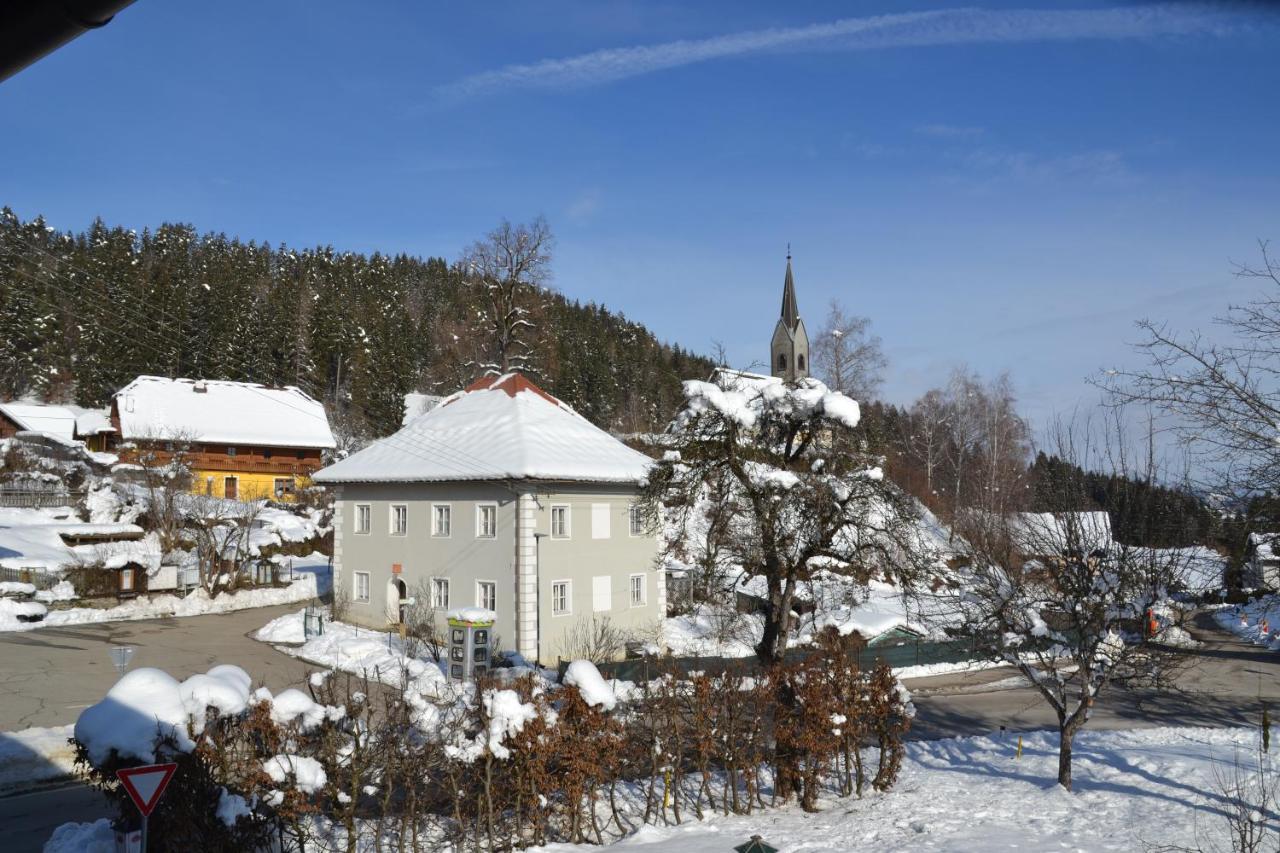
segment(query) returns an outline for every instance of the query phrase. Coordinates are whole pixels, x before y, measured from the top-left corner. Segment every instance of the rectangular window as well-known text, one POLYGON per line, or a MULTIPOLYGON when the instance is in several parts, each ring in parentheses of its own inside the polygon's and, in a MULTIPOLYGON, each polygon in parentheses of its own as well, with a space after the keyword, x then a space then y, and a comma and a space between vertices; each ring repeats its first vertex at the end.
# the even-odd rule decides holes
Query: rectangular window
POLYGON ((477 508, 477 524, 476 535, 480 538, 495 538, 497 530, 497 506, 493 504, 479 504, 477 508))
POLYGON ((367 603, 370 599, 370 574, 367 572, 353 572, 354 586, 354 600, 367 603))
POLYGON ((645 533, 645 523, 643 507, 637 504, 634 504, 629 507, 629 531, 631 536, 643 536, 645 533))
POLYGON ((591 508, 592 539, 610 539, 610 505, 606 503, 592 503, 591 508))
POLYGON ((632 607, 643 606, 646 602, 647 591, 646 588, 646 576, 643 574, 634 574, 630 576, 630 603, 632 607))
POLYGON ((407 534, 407 505, 391 505, 391 535, 402 536, 407 534))
POLYGON ((433 506, 433 526, 432 535, 438 537, 449 537, 451 534, 451 506, 446 504, 437 504, 433 506))
POLYGON ((431 584, 431 595, 432 599, 431 604, 432 608, 438 610, 447 610, 449 607, 449 580, 444 578, 433 578, 431 584))
POLYGON ((490 610, 496 610, 496 583, 489 581, 478 581, 476 600, 477 606, 490 610))
POLYGON ((592 580, 593 612, 607 612, 611 610, 611 576, 594 576, 592 580))
POLYGON ((281 498, 292 497, 295 492, 295 484, 293 478, 275 478, 273 490, 276 498, 281 498))
POLYGON ((360 504, 355 506, 355 513, 354 532, 358 534, 366 534, 370 533, 371 527, 371 505, 367 504, 360 504))
POLYGON ((568 538, 570 535, 570 524, 569 507, 566 505, 553 505, 551 508, 551 534, 552 538, 568 538))
POLYGON ((120 591, 125 592, 133 591, 134 586, 134 569, 120 569, 120 591))
POLYGON ((553 615, 563 615, 571 613, 571 582, 567 580, 553 582, 552 587, 552 609, 553 615))
POLYGON ((226 455, 229 457, 234 457, 237 455, 237 451, 236 447, 232 446, 228 446, 226 449, 226 455))

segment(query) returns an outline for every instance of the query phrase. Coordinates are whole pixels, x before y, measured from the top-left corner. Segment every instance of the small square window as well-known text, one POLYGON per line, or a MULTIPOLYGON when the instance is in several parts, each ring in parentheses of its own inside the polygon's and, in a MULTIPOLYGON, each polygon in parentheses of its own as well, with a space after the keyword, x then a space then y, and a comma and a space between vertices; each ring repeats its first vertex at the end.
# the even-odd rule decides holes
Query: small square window
POLYGON ((226 455, 229 457, 235 457, 237 454, 237 448, 229 445, 226 449, 226 455))

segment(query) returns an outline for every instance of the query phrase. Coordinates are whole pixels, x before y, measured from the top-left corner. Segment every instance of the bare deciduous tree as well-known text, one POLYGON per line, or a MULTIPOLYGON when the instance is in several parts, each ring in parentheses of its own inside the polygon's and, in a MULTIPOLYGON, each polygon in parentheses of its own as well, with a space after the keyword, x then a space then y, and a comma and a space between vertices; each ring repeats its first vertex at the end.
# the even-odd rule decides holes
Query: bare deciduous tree
POLYGON ((831 388, 859 400, 873 399, 883 382, 883 372, 888 362, 883 352, 881 338, 870 333, 870 318, 848 314, 842 303, 834 299, 830 302, 825 323, 812 344, 812 360, 822 380, 831 388))
POLYGON ((501 373, 516 369, 525 370, 531 366, 535 328, 532 317, 540 304, 539 295, 549 282, 551 255, 554 239, 545 218, 537 217, 531 223, 514 225, 504 219, 485 239, 472 245, 460 262, 465 279, 475 292, 479 331, 485 335, 488 344, 485 363, 480 366, 487 371, 501 373))
POLYGON ((1280 406, 1280 352, 1275 343, 1280 337, 1280 263, 1270 254, 1266 241, 1260 243, 1261 265, 1236 265, 1236 276, 1262 280, 1269 291, 1243 306, 1233 306, 1215 321, 1225 340, 1220 343, 1200 332, 1178 333, 1166 325, 1147 320, 1137 323, 1145 338, 1136 347, 1148 359, 1146 368, 1106 370, 1098 381, 1117 404, 1142 403, 1170 417, 1168 426, 1205 469, 1213 474, 1213 488, 1240 494, 1280 489, 1280 444, 1277 440, 1280 406))
MULTIPOLYGON (((957 520, 967 564, 942 593, 978 649, 1017 668, 1056 713, 1060 736, 1058 783, 1072 789, 1072 741, 1109 685, 1121 680, 1157 688, 1167 686, 1178 657, 1158 641, 1172 633, 1169 626, 1151 626, 1152 612, 1186 576, 1187 552, 1128 546, 1115 541, 1105 513, 1084 511, 1077 482, 1065 477, 1062 483, 1041 483, 1040 494, 1049 511, 1035 514, 983 509, 966 510, 957 520)), ((1088 463, 1114 454, 1092 452, 1087 433, 1060 426, 1053 439, 1058 457, 1088 463)))

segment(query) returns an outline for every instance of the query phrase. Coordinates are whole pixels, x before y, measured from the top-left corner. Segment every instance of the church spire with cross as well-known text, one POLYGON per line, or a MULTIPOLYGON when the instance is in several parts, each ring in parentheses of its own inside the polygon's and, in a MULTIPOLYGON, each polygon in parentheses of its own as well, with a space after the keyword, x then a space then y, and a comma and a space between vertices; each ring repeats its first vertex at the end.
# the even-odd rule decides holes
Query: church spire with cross
POLYGON ((790 245, 788 243, 782 302, 781 315, 776 325, 771 344, 771 373, 789 383, 809 375, 809 343, 806 331, 799 312, 792 269, 790 245))

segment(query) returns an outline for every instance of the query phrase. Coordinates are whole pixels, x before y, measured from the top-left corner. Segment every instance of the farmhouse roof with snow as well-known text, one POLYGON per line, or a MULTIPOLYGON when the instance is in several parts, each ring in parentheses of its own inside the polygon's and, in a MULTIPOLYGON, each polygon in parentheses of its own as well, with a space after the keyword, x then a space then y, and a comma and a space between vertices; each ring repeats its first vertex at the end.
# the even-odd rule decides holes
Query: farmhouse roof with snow
POLYGON ((322 404, 294 386, 270 387, 254 383, 212 380, 173 379, 151 376, 139 376, 115 394, 111 412, 123 441, 170 439, 176 438, 207 443, 250 446, 329 449, 336 445, 322 404))
POLYGON ((14 402, 0 403, 0 416, 13 424, 16 429, 23 431, 43 433, 69 442, 74 440, 76 431, 76 414, 67 407, 34 403, 14 402))
POLYGON ((363 482, 431 482, 493 480, 533 480, 639 484, 645 477, 650 460, 596 426, 519 373, 509 373, 502 376, 482 378, 411 421, 398 432, 318 472, 312 479, 324 483, 363 482))

